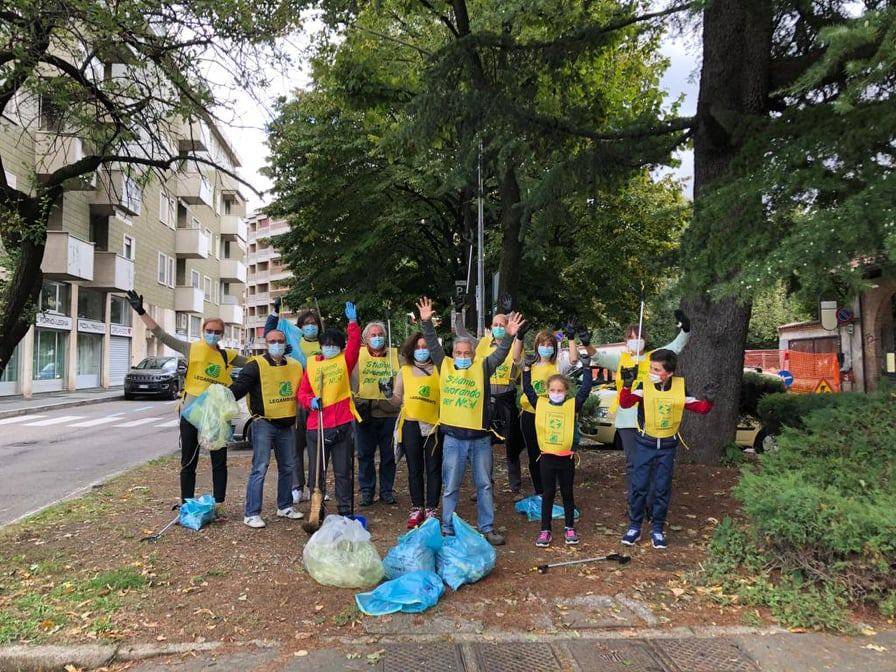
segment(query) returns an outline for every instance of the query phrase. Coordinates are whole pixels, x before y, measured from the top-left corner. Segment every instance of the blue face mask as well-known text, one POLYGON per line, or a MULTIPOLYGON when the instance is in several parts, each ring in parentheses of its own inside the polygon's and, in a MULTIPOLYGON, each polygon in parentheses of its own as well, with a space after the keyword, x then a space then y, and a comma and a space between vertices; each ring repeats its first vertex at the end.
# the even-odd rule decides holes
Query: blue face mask
POLYGON ((273 357, 277 358, 282 357, 285 353, 285 343, 268 343, 268 353, 273 357))
POLYGON ((384 346, 385 342, 385 338, 382 336, 374 336, 369 338, 369 342, 370 346, 375 350, 379 350, 384 346))
POLYGON ((414 359, 418 362, 423 363, 429 361, 430 357, 430 353, 429 349, 425 348, 415 349, 414 354, 414 359))
POLYGON ((220 334, 215 333, 205 332, 204 335, 204 339, 207 344, 211 346, 214 346, 218 344, 222 337, 220 334))
POLYGON ((338 346, 326 345, 322 347, 322 353, 325 359, 332 359, 340 354, 341 350, 338 346))
POLYGON ((318 326, 315 324, 307 324, 302 326, 301 330, 304 337, 309 340, 313 340, 317 338, 318 334, 318 326))
POLYGON ((467 369, 471 367, 472 363, 472 358, 463 357, 458 357, 454 359, 454 363, 457 369, 467 369))
POLYGON ((538 353, 541 357, 546 358, 550 358, 554 354, 554 350, 552 346, 540 345, 538 347, 538 353))
POLYGON ((495 339, 499 340, 503 339, 506 335, 506 328, 504 327, 496 326, 492 328, 492 335, 495 339))

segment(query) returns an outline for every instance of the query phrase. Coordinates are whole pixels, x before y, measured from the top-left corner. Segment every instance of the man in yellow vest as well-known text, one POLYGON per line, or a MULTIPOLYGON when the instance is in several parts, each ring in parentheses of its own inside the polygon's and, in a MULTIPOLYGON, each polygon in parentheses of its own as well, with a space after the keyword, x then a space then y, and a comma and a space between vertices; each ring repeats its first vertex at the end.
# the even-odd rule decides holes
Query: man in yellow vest
POLYGON ((477 528, 492 545, 501 545, 505 543, 504 537, 494 531, 494 509, 491 479, 493 462, 493 453, 488 429, 491 425, 489 396, 489 381, 497 368, 504 362, 515 338, 526 321, 517 313, 509 314, 505 337, 494 352, 482 360, 477 357, 473 340, 459 336, 453 342, 452 357, 446 355, 439 341, 432 321, 433 311, 432 301, 424 296, 417 304, 425 338, 433 361, 440 373, 440 425, 444 435, 442 473, 443 486, 442 509, 442 527, 446 534, 453 534, 452 515, 456 509, 467 461, 471 462, 474 483, 477 491, 477 528))
POLYGON ((375 458, 379 449, 379 481, 380 501, 389 505, 397 503, 393 492, 396 469, 393 438, 399 410, 389 402, 385 393, 394 388, 394 381, 400 367, 397 350, 386 343, 386 326, 381 322, 375 321, 367 324, 362 332, 362 344, 357 365, 352 374, 352 387, 358 411, 362 419, 356 427, 360 505, 364 507, 373 505, 377 482, 375 458))
POLYGON ((292 488, 294 453, 294 429, 296 413, 296 395, 302 379, 303 370, 300 362, 285 357, 286 341, 285 333, 272 329, 265 337, 267 352, 249 361, 241 371, 237 381, 229 387, 237 400, 249 395, 249 409, 254 419, 251 425, 251 437, 253 448, 252 466, 247 485, 244 522, 249 527, 262 529, 266 525, 261 516, 264 480, 269 466, 272 450, 276 458, 278 470, 277 517, 301 520, 302 514, 292 508, 292 488))
POLYGON ((678 433, 684 410, 706 415, 712 408, 718 385, 711 383, 704 388, 702 400, 687 395, 684 378, 673 375, 677 365, 677 355, 670 350, 660 349, 651 353, 647 380, 639 387, 634 387, 639 374, 638 367, 625 368, 622 372, 623 387, 621 391, 620 408, 636 408, 639 427, 633 459, 629 501, 629 528, 621 540, 623 545, 634 545, 640 537, 649 493, 653 491, 655 495, 651 508, 652 535, 651 540, 654 548, 665 549, 667 545, 664 528, 669 506, 675 455, 679 440, 678 433))

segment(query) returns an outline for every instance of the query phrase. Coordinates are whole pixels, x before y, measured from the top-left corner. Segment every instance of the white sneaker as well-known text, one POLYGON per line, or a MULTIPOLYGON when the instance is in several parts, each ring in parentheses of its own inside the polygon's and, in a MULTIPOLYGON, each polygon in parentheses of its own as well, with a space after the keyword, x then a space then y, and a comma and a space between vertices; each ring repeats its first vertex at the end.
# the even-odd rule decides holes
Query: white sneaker
POLYGON ((260 516, 256 515, 254 516, 250 516, 244 517, 244 524, 252 528, 264 528, 266 525, 263 519, 260 516))
POLYGON ((283 517, 291 519, 301 519, 305 516, 300 512, 296 511, 291 507, 284 509, 277 509, 277 517, 283 517))

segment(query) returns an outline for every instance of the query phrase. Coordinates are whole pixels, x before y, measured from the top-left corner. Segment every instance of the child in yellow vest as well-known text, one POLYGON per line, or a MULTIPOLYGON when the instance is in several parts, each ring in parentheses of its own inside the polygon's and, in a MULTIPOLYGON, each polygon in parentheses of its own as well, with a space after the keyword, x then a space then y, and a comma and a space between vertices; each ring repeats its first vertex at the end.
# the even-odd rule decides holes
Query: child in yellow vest
POLYGON ((547 381, 547 396, 539 396, 532 384, 532 373, 529 366, 523 368, 523 391, 531 406, 535 408, 535 426, 540 455, 538 459, 542 488, 541 530, 535 542, 538 547, 548 547, 552 540, 551 524, 554 500, 558 481, 560 486, 565 522, 564 538, 567 545, 574 545, 580 543, 575 530, 573 488, 575 472, 575 458, 574 453, 577 436, 577 416, 588 397, 592 386, 592 373, 588 361, 584 357, 582 384, 574 398, 567 398, 569 391, 569 382, 565 376, 558 374, 551 375, 547 381))
POLYGON ((634 545, 640 537, 649 491, 655 492, 652 508, 652 546, 661 550, 667 547, 664 528, 669 506, 676 449, 679 443, 678 431, 685 410, 706 415, 712 408, 717 385, 713 382, 705 387, 703 401, 687 395, 684 378, 673 375, 677 365, 677 355, 670 350, 660 349, 651 353, 648 380, 637 385, 638 367, 622 369, 623 386, 620 396, 620 407, 626 408, 638 407, 639 431, 633 456, 629 502, 630 527, 622 539, 623 545, 634 545))

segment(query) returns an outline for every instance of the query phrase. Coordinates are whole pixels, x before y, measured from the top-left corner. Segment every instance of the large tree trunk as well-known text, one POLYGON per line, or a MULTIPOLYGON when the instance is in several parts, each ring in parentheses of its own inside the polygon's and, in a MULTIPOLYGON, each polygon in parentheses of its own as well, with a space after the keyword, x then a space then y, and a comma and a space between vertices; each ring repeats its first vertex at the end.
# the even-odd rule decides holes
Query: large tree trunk
POLYGON ((35 306, 39 297, 43 279, 41 268, 45 248, 46 236, 45 232, 38 243, 26 237, 22 242, 17 262, 8 283, 0 308, 0 363, 0 375, 5 370, 18 344, 25 336, 33 321, 29 307, 35 306))
POLYGON ((522 247, 521 237, 522 215, 521 193, 514 166, 509 166, 505 171, 501 181, 500 188, 502 242, 500 262, 499 295, 508 294, 514 298, 518 296, 522 247))
MULTIPOLYGON (((773 8, 770 0, 714 0, 705 8, 703 20, 703 55, 697 111, 698 123, 695 134, 695 219, 683 247, 705 248, 723 236, 736 236, 738 231, 751 225, 743 217, 739 204, 732 203, 727 217, 711 221, 702 216, 701 201, 712 196, 714 180, 724 179, 739 149, 735 132, 737 125, 748 116, 766 114, 773 24, 773 8)), ((684 458, 706 463, 717 463, 725 445, 734 440, 737 425, 744 350, 751 309, 750 304, 736 297, 714 302, 703 295, 692 295, 683 300, 683 307, 692 320, 693 337, 682 358, 682 369, 687 374, 690 391, 699 395, 705 382, 716 381, 720 386, 716 408, 707 416, 687 415, 682 433, 692 450, 684 458)))

